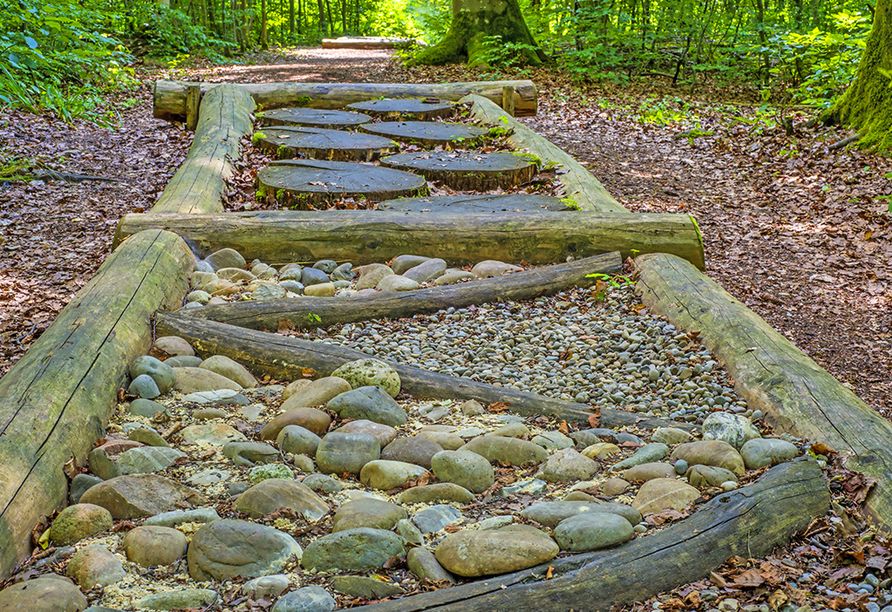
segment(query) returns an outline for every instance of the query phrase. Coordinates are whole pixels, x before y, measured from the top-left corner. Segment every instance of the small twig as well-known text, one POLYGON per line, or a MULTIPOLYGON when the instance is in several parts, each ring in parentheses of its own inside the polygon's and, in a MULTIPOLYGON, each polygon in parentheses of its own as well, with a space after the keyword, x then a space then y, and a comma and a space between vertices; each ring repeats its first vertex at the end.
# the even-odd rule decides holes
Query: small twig
POLYGON ((828 150, 835 150, 840 149, 851 143, 861 139, 861 137, 859 134, 855 134, 850 136, 828 146, 828 150))

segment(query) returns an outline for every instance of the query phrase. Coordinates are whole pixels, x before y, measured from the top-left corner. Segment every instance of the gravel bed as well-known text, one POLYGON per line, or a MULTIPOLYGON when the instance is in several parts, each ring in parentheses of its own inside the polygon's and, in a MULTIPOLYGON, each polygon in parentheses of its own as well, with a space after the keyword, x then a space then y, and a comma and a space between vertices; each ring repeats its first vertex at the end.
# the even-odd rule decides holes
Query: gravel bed
POLYGON ((642 308, 629 286, 575 290, 527 302, 507 302, 460 309, 451 308, 431 315, 396 320, 348 324, 338 329, 293 333, 299 337, 345 346, 408 365, 577 402, 625 408, 653 416, 666 416, 690 422, 701 422, 712 409, 721 408, 760 419, 733 389, 733 383, 711 353, 688 335, 642 308))

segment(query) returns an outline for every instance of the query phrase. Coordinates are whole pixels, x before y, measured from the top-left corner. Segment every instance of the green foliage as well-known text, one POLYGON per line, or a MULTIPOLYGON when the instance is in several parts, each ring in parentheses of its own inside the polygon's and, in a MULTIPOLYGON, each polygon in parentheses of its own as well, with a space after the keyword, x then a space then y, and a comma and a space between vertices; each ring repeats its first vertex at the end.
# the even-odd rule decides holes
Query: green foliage
POLYGON ((522 67, 527 64, 529 55, 536 53, 537 47, 526 43, 502 41, 502 35, 484 36, 481 42, 483 50, 479 58, 492 68, 509 69, 522 67))

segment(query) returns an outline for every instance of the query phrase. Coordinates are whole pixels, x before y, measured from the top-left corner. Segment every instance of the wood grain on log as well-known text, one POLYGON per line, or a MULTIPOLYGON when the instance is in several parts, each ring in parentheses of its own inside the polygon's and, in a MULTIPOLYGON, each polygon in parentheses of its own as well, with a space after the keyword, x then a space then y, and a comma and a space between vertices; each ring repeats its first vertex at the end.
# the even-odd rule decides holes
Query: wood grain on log
MULTIPOLYGON (((196 318, 178 313, 159 312, 156 318, 158 335, 176 335, 186 339, 200 356, 224 355, 238 361, 256 373, 282 380, 294 380, 303 378, 308 368, 320 376, 327 376, 344 363, 370 357, 366 353, 348 348, 279 335, 196 318)), ((590 406, 546 397, 509 388, 492 385, 403 365, 384 359, 391 363, 400 376, 403 391, 420 398, 443 399, 475 399, 485 404, 504 402, 512 412, 522 415, 548 415, 584 424, 593 413, 590 406)), ((652 428, 670 426, 691 430, 695 427, 685 423, 649 417, 626 411, 602 407, 600 421, 602 427, 635 427, 652 428)))
POLYGON ((88 283, 0 381, 0 575, 8 577, 18 561, 29 553, 32 527, 67 502, 67 483, 62 466, 73 457, 81 465, 116 407, 117 392, 126 378, 130 362, 147 351, 151 343, 151 315, 158 309, 179 305, 188 288, 188 275, 195 259, 183 241, 173 233, 153 230, 134 235, 111 254, 88 283))
POLYGON ((532 180, 538 170, 537 163, 523 156, 504 151, 489 153, 462 150, 456 151, 406 153, 385 157, 380 160, 382 166, 419 173, 430 181, 438 181, 459 191, 477 191, 482 192, 500 189, 509 189, 532 180))
POLYGON ((566 261, 568 257, 580 258, 618 250, 626 257, 639 253, 667 252, 678 254, 702 269, 704 262, 701 238, 693 219, 687 215, 627 213, 563 212, 417 214, 395 211, 336 211, 314 212, 257 211, 245 213, 208 215, 126 215, 119 224, 116 240, 147 228, 162 228, 180 233, 202 257, 220 248, 234 248, 250 260, 256 258, 271 264, 335 259, 360 264, 380 262, 405 253, 442 258, 453 264, 475 263, 487 259, 544 264, 566 261))
POLYGON ((452 307, 457 308, 506 300, 523 300, 551 294, 577 286, 592 286, 597 280, 597 275, 616 274, 622 270, 622 258, 615 252, 575 261, 487 279, 471 281, 455 285, 396 292, 382 292, 376 295, 362 298, 344 297, 321 298, 308 296, 297 298, 239 302, 190 310, 190 316, 256 329, 276 329, 282 320, 290 321, 296 328, 325 327, 340 324, 386 318, 393 319, 434 312, 452 307))
POLYGON ((270 152, 280 159, 306 157, 336 161, 373 161, 384 155, 394 154, 399 151, 398 145, 388 138, 366 134, 337 130, 317 128, 283 126, 266 128, 255 135, 254 139, 257 146, 270 152))
POLYGON ((574 210, 556 197, 521 193, 515 194, 448 196, 431 196, 390 200, 379 203, 376 210, 407 211, 418 213, 428 212, 456 214, 526 212, 565 211, 574 210))
POLYGON ((888 533, 892 527, 892 425, 752 311, 729 294, 720 286, 683 260, 665 253, 640 256, 636 261, 640 273, 637 289, 646 305, 681 328, 699 332, 699 338, 723 363, 736 383, 736 389, 746 400, 750 408, 762 410, 768 423, 774 428, 808 440, 820 441, 845 457, 848 467, 878 480, 867 499, 866 508, 874 522, 888 533))
POLYGON ((428 191, 426 179, 418 175, 390 168, 356 163, 319 160, 280 160, 272 163, 258 173, 257 180, 261 188, 267 193, 273 193, 280 205, 296 209, 305 209, 313 205, 340 201, 345 198, 364 198, 371 201, 380 201, 393 198, 426 195, 428 191))
MULTIPOLYGON (((471 114, 472 118, 487 126, 507 128, 513 131, 508 140, 516 149, 525 150, 541 159, 543 164, 554 163, 558 164, 567 172, 557 176, 564 187, 565 195, 570 198, 583 210, 607 212, 629 212, 612 197, 598 180, 584 167, 571 156, 530 128, 519 122, 504 112, 493 101, 482 96, 470 95, 462 101, 473 103, 471 114)), ((516 115, 522 115, 519 108, 516 115)))
MULTIPOLYGON (((298 105, 316 108, 342 108, 351 103, 382 98, 436 98, 449 101, 457 101, 470 94, 476 94, 489 99, 496 104, 502 104, 503 86, 510 85, 515 87, 515 111, 518 116, 536 115, 537 105, 537 90, 532 81, 492 81, 449 83, 397 84, 356 83, 306 83, 288 82, 239 85, 264 109, 298 105)), ((155 118, 167 120, 183 120, 186 111, 185 96, 187 82, 159 80, 155 83, 153 111, 155 118)), ((204 93, 215 84, 202 82, 201 86, 204 93)))
POLYGON ((232 162, 240 157, 240 140, 251 133, 253 128, 251 114, 255 105, 244 90, 234 85, 221 85, 209 90, 200 103, 199 119, 189 153, 153 207, 152 213, 177 213, 218 212, 223 210, 222 197, 226 187, 226 180, 233 175, 232 162))
POLYGON ((424 121, 389 121, 385 122, 366 124, 360 127, 361 131, 386 137, 405 142, 415 142, 427 146, 434 146, 452 143, 461 143, 466 146, 488 133, 487 129, 455 123, 448 123, 424 121))
POLYGON ((811 460, 800 459, 771 468, 757 483, 716 496, 697 510, 693 515, 652 535, 636 539, 616 548, 555 559, 549 563, 523 571, 382 603, 354 608, 371 612, 565 612, 572 610, 607 612, 613 606, 644 601, 660 593, 706 577, 733 556, 756 558, 766 555, 829 510, 830 494, 820 468, 811 460))
POLYGON ((429 121, 434 119, 451 117, 455 111, 455 104, 451 102, 432 99, 415 98, 411 99, 397 99, 371 100, 347 105, 348 109, 364 113, 387 120, 396 120, 406 118, 410 118, 421 121, 429 121))
POLYGON ((371 120, 370 116, 357 112, 297 107, 299 108, 282 108, 258 112, 257 117, 262 126, 295 126, 314 127, 326 129, 336 129, 356 127, 371 120))

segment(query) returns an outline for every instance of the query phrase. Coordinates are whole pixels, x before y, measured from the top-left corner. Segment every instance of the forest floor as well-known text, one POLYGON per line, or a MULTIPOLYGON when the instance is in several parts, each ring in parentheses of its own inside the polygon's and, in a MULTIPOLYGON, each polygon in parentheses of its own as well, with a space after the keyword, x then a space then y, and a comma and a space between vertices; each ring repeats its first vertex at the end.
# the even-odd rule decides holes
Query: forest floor
MULTIPOLYGON (((892 161, 855 150, 831 150, 829 145, 848 135, 841 130, 802 127, 809 116, 796 117, 796 134, 789 138, 777 124, 775 111, 766 112, 747 102, 747 92, 709 88, 693 100, 657 83, 621 88, 576 88, 555 70, 543 69, 501 76, 533 79, 539 88, 539 114, 523 121, 585 163, 623 205, 635 212, 684 212, 694 214, 704 233, 708 274, 889 419, 892 415, 892 221, 887 211, 892 192, 892 161)), ((121 127, 107 130, 79 120, 72 126, 54 118, 6 111, 0 123, 0 158, 27 157, 55 170, 109 177, 117 182, 81 181, 0 182, 0 374, 8 370, 108 256, 115 225, 123 214, 149 209, 184 157, 192 137, 180 127, 151 118, 151 83, 162 76, 220 81, 320 81, 403 82, 475 80, 485 76, 467 74, 460 68, 406 69, 391 60, 389 52, 298 49, 254 57, 251 65, 209 66, 169 73, 144 69, 145 85, 113 100, 121 115, 121 127)), ((810 561, 851 553, 859 564, 868 561, 856 540, 847 540, 810 561)), ((685 608, 692 608, 683 588, 677 593, 685 608)), ((888 555, 882 545, 867 556, 888 555)))

